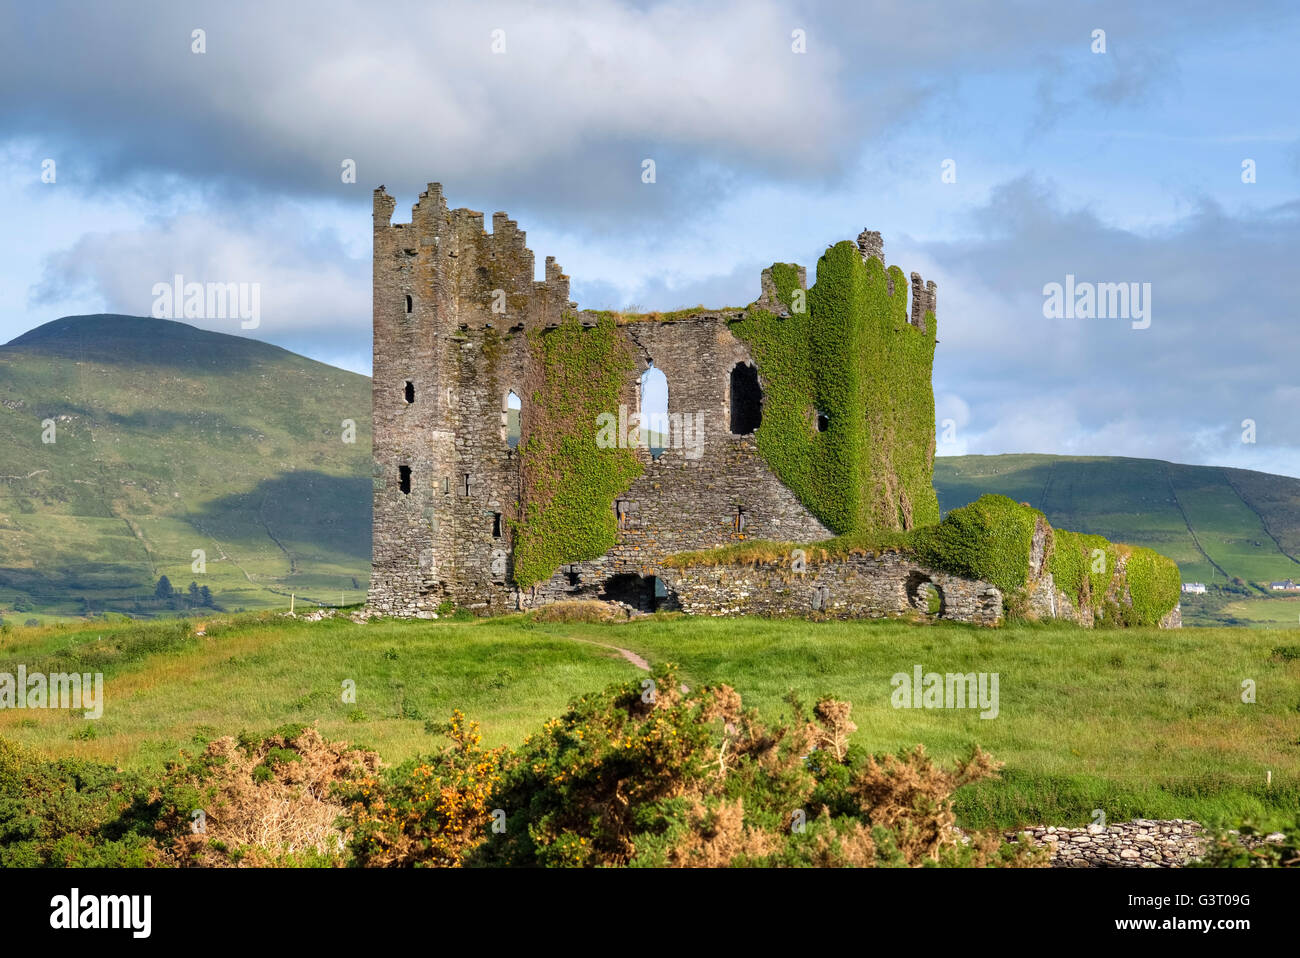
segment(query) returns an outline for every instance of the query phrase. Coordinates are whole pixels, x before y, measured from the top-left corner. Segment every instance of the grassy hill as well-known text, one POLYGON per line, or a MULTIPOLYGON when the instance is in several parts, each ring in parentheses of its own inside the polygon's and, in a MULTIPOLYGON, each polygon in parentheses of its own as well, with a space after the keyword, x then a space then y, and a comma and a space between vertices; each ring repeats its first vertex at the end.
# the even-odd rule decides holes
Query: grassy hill
POLYGON ((0 609, 24 619, 29 604, 39 611, 75 614, 91 609, 158 612, 151 598, 160 574, 182 590, 193 580, 212 589, 217 604, 228 609, 283 605, 291 592, 323 601, 359 601, 368 581, 369 543, 370 380, 255 340, 203 331, 179 322, 117 315, 71 316, 43 325, 0 347, 0 609), (343 443, 341 422, 356 420, 356 443, 343 443), (206 552, 206 575, 193 571, 194 549, 206 552), (43 442, 47 420, 54 420, 54 442, 43 442))

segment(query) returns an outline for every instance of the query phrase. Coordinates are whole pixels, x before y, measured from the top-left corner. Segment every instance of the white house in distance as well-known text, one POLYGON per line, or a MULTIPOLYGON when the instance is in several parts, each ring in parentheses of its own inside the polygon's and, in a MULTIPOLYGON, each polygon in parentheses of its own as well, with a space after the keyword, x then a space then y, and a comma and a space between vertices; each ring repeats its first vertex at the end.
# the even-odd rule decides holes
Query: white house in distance
POLYGON ((1182 593, 1197 594, 1204 594, 1207 590, 1205 583, 1194 582, 1192 583, 1184 583, 1181 588, 1182 593))
POLYGON ((1275 591, 1300 591, 1300 584, 1289 579, 1284 581, 1275 581, 1270 584, 1270 588, 1275 591))

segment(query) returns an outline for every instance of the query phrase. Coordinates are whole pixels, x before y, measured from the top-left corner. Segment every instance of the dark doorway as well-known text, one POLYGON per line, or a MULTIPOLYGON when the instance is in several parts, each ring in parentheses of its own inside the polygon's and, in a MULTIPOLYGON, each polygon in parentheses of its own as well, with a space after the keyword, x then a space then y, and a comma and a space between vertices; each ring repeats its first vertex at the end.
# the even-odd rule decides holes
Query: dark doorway
POLYGON ((758 378, 756 367, 751 364, 737 363, 731 371, 730 384, 730 430, 732 434, 741 435, 753 433, 761 423, 762 391, 758 378))
POLYGON ((621 573, 610 577, 605 582, 601 598, 607 601, 621 602, 639 611, 653 613, 658 603, 656 586, 659 580, 653 576, 643 576, 632 573, 621 573))

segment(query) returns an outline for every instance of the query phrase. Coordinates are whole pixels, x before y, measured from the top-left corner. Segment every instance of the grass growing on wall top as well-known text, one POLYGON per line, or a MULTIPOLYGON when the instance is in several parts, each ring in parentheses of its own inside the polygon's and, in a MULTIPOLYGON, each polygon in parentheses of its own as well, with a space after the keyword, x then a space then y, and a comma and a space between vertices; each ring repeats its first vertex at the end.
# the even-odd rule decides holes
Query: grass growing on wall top
POLYGON ((514 581, 523 588, 548 579, 561 564, 597 558, 615 546, 617 530, 612 506, 614 497, 642 473, 642 466, 631 449, 599 448, 595 441, 598 415, 617 412, 628 377, 636 365, 611 316, 601 318, 594 327, 586 328, 573 316, 553 330, 529 332, 529 345, 538 377, 526 407, 527 427, 520 449, 522 482, 521 513, 514 526, 514 581))
MULTIPOLYGON (((926 333, 907 323, 907 284, 901 270, 893 266, 888 275, 875 258, 865 263, 853 243, 843 242, 830 249, 817 263, 817 281, 807 293, 806 309, 783 319, 758 308, 731 325, 732 332, 751 347, 764 389, 763 422, 756 435, 759 452, 780 479, 820 521, 840 535, 874 529, 908 529, 939 522, 939 507, 932 485, 934 408, 931 373, 935 339, 935 316, 928 312, 926 333), (819 412, 829 421, 824 433, 816 429, 819 412)), ((792 308, 799 275, 794 264, 772 264, 772 276, 779 300, 792 308)))

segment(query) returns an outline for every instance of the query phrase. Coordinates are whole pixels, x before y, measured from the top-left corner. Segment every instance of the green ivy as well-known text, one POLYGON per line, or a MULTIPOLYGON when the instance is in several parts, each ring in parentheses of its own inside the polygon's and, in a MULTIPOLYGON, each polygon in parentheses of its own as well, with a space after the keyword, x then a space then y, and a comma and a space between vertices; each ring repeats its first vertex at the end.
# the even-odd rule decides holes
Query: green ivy
POLYGON ((1155 626, 1179 602, 1181 578, 1177 565, 1171 560, 1146 547, 1122 547, 1127 553, 1124 571, 1130 602, 1121 604, 1120 611, 1126 625, 1141 626, 1155 626))
POLYGON ((853 243, 842 242, 829 249, 818 262, 816 283, 807 292, 804 311, 794 311, 799 269, 792 264, 773 264, 771 273, 779 300, 793 310, 786 319, 755 308, 730 327, 751 348, 764 388, 763 421, 756 434, 758 450, 777 476, 820 521, 838 534, 918 528, 939 521, 939 506, 933 487, 934 402, 931 381, 936 326, 933 313, 927 313, 925 333, 910 325, 907 314, 907 281, 895 266, 888 271, 874 258, 865 263, 853 243), (825 433, 817 430, 818 412, 829 419, 825 433))
POLYGON ((1080 611, 1090 607, 1095 616, 1104 614, 1108 604, 1115 602, 1112 587, 1118 572, 1118 554, 1116 546, 1101 536, 1054 529, 1048 568, 1056 585, 1080 611), (1100 550, 1101 555, 1095 555, 1093 550, 1100 550))
POLYGON ((539 374, 532 394, 528 434, 519 446, 522 481, 521 514, 514 523, 514 582, 524 588, 549 578, 561 564, 598 558, 615 546, 617 531, 612 501, 644 470, 632 449, 599 448, 595 442, 598 415, 617 412, 627 381, 637 366, 612 317, 600 317, 594 327, 586 328, 572 315, 558 327, 549 331, 535 330, 528 334, 532 361, 539 374))
POLYGON ((1023 589, 1029 577, 1029 562, 1036 522, 1044 517, 1039 511, 999 495, 985 495, 969 505, 950 511, 941 524, 919 531, 915 538, 917 559, 935 569, 989 582, 1007 594, 1023 589))

